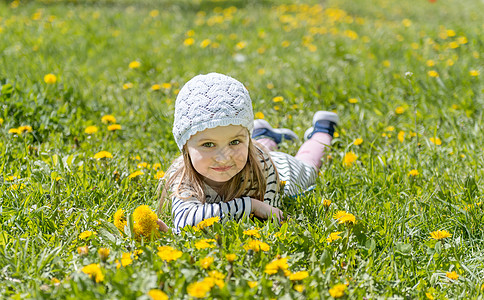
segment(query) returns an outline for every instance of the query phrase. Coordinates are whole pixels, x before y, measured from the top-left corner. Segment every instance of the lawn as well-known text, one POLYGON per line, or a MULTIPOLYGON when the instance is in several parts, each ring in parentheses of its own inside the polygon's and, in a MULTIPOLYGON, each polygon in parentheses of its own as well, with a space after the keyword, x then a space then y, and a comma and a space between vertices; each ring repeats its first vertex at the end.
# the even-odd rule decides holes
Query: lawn
MULTIPOLYGON (((233 298, 256 299, 329 298, 482 299, 484 295, 484 251, 483 158, 482 154, 484 45, 483 2, 468 0, 393 0, 259 1, 253 0, 29 1, 0 1, 0 297, 19 299, 148 299, 233 298), (295 199, 285 198, 283 210, 289 217, 282 225, 250 218, 239 222, 225 220, 183 230, 180 235, 153 232, 140 235, 139 220, 156 218, 158 181, 179 153, 171 132, 175 99, 180 87, 194 75, 212 72, 226 73, 244 83, 252 96, 255 115, 276 126, 292 128, 301 138, 316 110, 332 110, 342 119, 313 191, 295 199)), ((294 154, 301 142, 284 143, 280 150, 294 154)), ((157 216, 171 226, 170 206, 157 216)))

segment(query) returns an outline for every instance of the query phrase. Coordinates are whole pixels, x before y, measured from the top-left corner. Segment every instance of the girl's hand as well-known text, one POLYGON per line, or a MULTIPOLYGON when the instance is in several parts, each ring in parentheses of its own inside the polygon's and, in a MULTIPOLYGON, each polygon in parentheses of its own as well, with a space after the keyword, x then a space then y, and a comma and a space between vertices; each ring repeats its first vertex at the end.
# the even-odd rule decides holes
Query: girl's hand
POLYGON ((279 209, 259 200, 255 199, 251 199, 252 208, 251 213, 252 213, 257 217, 261 218, 262 219, 268 219, 272 216, 276 219, 277 219, 279 223, 283 220, 283 212, 279 209))
POLYGON ((157 221, 158 227, 159 225, 159 230, 163 232, 168 232, 169 230, 169 228, 162 220, 158 219, 157 221))

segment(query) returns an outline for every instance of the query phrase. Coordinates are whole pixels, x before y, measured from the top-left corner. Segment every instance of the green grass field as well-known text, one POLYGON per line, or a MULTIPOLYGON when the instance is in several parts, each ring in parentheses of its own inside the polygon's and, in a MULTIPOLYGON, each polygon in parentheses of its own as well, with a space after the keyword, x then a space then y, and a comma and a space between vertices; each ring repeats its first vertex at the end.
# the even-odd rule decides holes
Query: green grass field
MULTIPOLYGON (((482 299, 484 294, 484 229, 482 132, 483 128, 484 25, 482 21, 483 2, 470 0, 414 0, 402 1, 382 0, 272 1, 207 1, 203 0, 157 1, 16 1, 0 1, 0 282, 0 298, 141 299, 237 298, 250 299, 334 298, 353 299, 482 299), (334 110, 342 121, 313 193, 285 203, 283 210, 290 216, 282 226, 256 220, 218 222, 199 231, 189 227, 179 235, 167 234, 141 239, 135 237, 131 213, 142 204, 157 209, 156 187, 159 179, 179 152, 171 134, 174 102, 181 85, 195 75, 215 71, 233 76, 248 86, 256 113, 275 126, 291 128, 302 137, 316 110, 334 110), (129 218, 124 235, 114 226, 114 214, 122 208, 129 218), (342 223, 333 217, 341 210, 356 216, 355 224, 342 223), (116 122, 103 119, 111 114, 116 122)), ((285 143, 281 150, 294 154, 300 145, 285 143)), ((169 207, 159 217, 171 225, 169 207)))

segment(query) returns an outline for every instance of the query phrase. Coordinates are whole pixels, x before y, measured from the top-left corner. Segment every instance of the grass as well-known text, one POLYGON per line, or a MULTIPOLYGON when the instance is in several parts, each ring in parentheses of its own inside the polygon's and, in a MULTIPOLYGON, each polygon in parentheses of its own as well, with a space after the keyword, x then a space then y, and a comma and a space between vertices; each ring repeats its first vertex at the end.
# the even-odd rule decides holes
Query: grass
MULTIPOLYGON (((0 294, 8 298, 147 298, 149 290, 158 289, 175 299, 198 295, 190 289, 215 269, 224 275, 223 284, 213 286, 206 294, 212 298, 328 298, 338 284, 345 284, 342 298, 482 298, 484 277, 481 134, 483 121, 482 42, 481 1, 448 1, 328 0, 321 3, 307 0, 291 5, 278 1, 11 1, 0 2, 0 135, 0 206, 0 294), (130 234, 122 235, 113 225, 115 211, 123 208, 128 215, 144 203, 156 210, 156 187, 161 170, 166 170, 178 153, 171 132, 174 99, 182 84, 195 75, 213 71, 228 74, 242 81, 249 88, 256 112, 262 112, 271 125, 291 128, 301 136, 309 125, 312 112, 321 109, 338 111, 341 121, 329 157, 324 163, 314 193, 286 203, 283 209, 290 217, 281 227, 255 220, 217 223, 202 231, 186 230, 180 235, 167 234, 152 240, 137 240, 130 234), (279 255, 287 258, 290 272, 308 271, 309 277, 293 282, 281 271, 271 276, 264 268, 279 255), (271 248, 267 251, 244 250, 252 238, 243 231, 258 227, 261 240, 271 248), (172 262, 163 261, 157 252, 160 245, 168 245, 184 253, 172 262), (356 225, 339 224, 332 216, 341 209, 356 216, 356 225), (104 115, 114 115, 122 130, 109 131, 101 119, 104 115), (103 280, 82 271, 85 266, 99 263, 103 280), (215 248, 197 249, 195 243, 202 239, 214 239, 215 248), (432 239, 430 232, 445 230, 452 236, 438 240, 432 239), (350 151, 358 157, 354 163, 344 167, 343 159, 350 151), (92 157, 100 151, 109 151, 113 157, 97 160, 92 157), (10 129, 31 125, 32 131, 11 134, 10 129), (207 255, 215 260, 206 270, 199 264, 207 255), (111 249, 106 261, 98 257, 99 248, 111 249), (341 232, 339 240, 326 242, 332 232, 341 232), (97 234, 81 240, 80 233, 94 230, 97 234), (97 126, 97 133, 85 134, 87 126, 97 126), (46 83, 44 75, 55 74, 55 82, 46 83), (129 252, 126 266, 116 267, 129 252), (133 60, 141 63, 137 69, 128 67, 133 60), (322 199, 332 200, 329 207, 322 206, 322 199), (454 280, 447 276, 451 271, 460 276, 454 280), (273 97, 284 97, 282 102, 273 103, 273 97), (225 254, 237 254, 232 263, 225 254), (142 176, 128 177, 140 169, 142 176), (410 170, 418 170, 418 176, 409 175, 410 170), (363 139, 362 145, 354 145, 357 138, 363 139)), ((298 144, 284 144, 281 150, 295 154, 298 144)), ((170 225, 169 211, 160 217, 170 225)))

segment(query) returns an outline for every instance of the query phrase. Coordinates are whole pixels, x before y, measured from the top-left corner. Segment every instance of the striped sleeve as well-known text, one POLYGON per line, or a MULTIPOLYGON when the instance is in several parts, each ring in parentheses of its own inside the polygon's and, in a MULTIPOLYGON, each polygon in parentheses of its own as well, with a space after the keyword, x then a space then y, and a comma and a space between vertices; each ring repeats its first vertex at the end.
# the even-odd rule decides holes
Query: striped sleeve
POLYGON ((226 217, 233 219, 238 220, 245 216, 249 216, 251 212, 251 198, 249 197, 236 198, 228 202, 212 203, 202 203, 195 198, 192 198, 187 200, 183 200, 174 196, 172 199, 172 214, 174 226, 174 232, 179 233, 182 228, 188 225, 195 226, 203 220, 209 218, 219 216, 222 220, 226 217))
POLYGON ((268 155, 264 154, 264 159, 260 161, 264 167, 265 165, 264 171, 266 179, 266 190, 264 196, 264 201, 270 205, 275 207, 279 207, 279 183, 277 177, 276 170, 271 160, 268 155))

